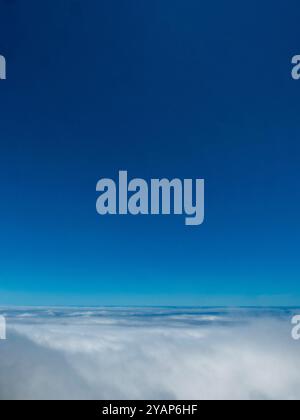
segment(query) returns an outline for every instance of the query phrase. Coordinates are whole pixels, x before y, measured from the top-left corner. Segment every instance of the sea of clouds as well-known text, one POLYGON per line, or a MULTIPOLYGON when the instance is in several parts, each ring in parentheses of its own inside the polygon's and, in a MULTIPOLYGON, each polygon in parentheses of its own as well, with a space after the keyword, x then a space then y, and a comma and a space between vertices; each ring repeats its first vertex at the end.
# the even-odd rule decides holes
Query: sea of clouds
POLYGON ((0 341, 0 399, 300 399, 300 342, 291 339, 291 319, 298 309, 246 309, 150 308, 0 308, 0 314, 7 318, 7 341, 0 341))

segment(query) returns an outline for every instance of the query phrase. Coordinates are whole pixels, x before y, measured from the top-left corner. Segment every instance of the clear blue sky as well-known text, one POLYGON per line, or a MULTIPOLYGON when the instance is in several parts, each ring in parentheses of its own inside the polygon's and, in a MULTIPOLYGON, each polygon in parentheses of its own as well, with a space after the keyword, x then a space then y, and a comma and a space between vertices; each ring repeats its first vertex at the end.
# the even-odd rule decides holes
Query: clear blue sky
POLYGON ((1 242, 0 265, 0 304, 113 304, 235 305, 254 304, 294 305, 300 302, 299 233, 300 83, 291 79, 291 57, 300 53, 299 22, 299 1, 247 1, 152 0, 148 1, 51 0, 5 1, 0 2, 0 54, 6 55, 8 80, 0 82, 1 132, 0 177, 1 183, 0 222, 1 242), (186 227, 180 217, 101 217, 95 212, 96 183, 100 177, 116 177, 120 169, 127 169, 131 177, 206 178, 206 222, 200 227, 186 227))

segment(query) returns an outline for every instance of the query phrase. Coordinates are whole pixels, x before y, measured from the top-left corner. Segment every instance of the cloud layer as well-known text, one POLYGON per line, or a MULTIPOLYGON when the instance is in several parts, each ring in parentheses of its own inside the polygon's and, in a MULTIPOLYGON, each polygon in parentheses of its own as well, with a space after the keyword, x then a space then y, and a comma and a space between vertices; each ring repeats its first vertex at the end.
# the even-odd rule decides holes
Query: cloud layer
POLYGON ((0 311, 8 319, 8 341, 0 341, 0 399, 300 399, 300 343, 291 339, 291 324, 292 310, 194 309, 143 309, 131 308, 99 309, 81 308, 66 309, 40 308, 36 309, 20 308, 0 311))

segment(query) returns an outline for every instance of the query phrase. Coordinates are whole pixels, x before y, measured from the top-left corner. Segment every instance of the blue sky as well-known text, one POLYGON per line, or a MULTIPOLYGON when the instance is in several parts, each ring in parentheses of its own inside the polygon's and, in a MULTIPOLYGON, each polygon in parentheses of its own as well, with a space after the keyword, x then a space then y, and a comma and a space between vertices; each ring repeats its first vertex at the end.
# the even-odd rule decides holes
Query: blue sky
POLYGON ((291 79, 291 57, 300 53, 298 22, 299 2, 291 1, 288 7, 281 2, 267 0, 246 2, 219 0, 215 2, 156 0, 150 2, 78 0, 56 1, 2 1, 0 21, 0 54, 6 55, 8 79, 0 82, 1 132, 0 176, 1 180, 0 229, 1 233, 0 274, 0 304, 161 305, 250 305, 254 304, 297 305, 300 297, 299 268, 299 134, 299 106, 300 84, 291 79), (204 226, 186 228, 181 217, 100 217, 95 210, 97 181, 102 177, 115 178, 121 169, 128 170, 130 177, 153 178, 206 178, 206 218, 204 226))

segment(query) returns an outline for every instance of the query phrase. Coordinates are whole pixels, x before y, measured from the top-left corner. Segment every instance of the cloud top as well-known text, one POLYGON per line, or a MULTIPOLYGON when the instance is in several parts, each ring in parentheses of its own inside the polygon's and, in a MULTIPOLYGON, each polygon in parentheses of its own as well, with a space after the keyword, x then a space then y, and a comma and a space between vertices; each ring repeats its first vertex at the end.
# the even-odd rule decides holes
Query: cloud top
POLYGON ((252 309, 146 308, 11 308, 1 308, 0 313, 8 318, 8 340, 0 343, 0 399, 300 399, 300 374, 299 343, 291 339, 291 318, 297 311, 290 309, 252 309))

